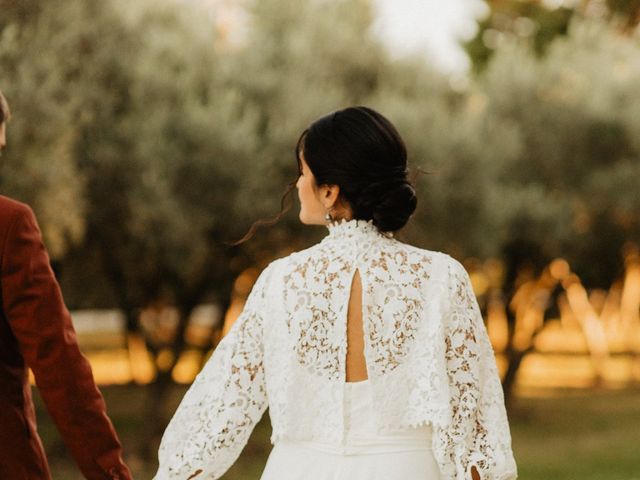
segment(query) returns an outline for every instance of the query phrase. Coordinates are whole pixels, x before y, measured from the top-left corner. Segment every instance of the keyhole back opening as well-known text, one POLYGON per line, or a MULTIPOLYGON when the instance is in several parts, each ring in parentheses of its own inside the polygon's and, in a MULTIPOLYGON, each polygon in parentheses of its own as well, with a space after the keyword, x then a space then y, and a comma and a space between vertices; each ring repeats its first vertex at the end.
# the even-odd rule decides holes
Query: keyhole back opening
POLYGON ((364 350, 364 336, 362 312, 362 283, 359 271, 357 268, 352 279, 347 316, 347 342, 346 365, 346 382, 353 382, 363 381, 368 379, 368 375, 364 350))

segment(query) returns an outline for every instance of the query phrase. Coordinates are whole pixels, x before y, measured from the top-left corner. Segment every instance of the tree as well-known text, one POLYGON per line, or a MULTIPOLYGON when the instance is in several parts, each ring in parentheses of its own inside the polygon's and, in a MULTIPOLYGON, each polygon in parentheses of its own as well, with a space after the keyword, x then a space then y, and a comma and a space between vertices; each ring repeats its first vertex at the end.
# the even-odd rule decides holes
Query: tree
POLYGON ((640 21, 640 3, 636 0, 582 0, 569 5, 555 6, 551 3, 538 1, 498 0, 490 0, 486 2, 489 8, 489 13, 486 18, 480 21, 478 31, 474 38, 464 44, 472 60, 474 71, 482 71, 494 51, 503 42, 509 43, 515 38, 523 39, 528 38, 534 43, 536 52, 541 55, 557 36, 563 36, 567 34, 570 22, 574 18, 609 20, 614 21, 617 29, 628 34, 632 34, 640 21))
POLYGON ((2 89, 8 99, 14 114, 8 129, 8 150, 3 162, 2 191, 32 204, 37 213, 46 242, 53 258, 60 259, 70 244, 81 240, 84 230, 84 180, 78 173, 74 160, 74 148, 80 127, 86 119, 83 107, 93 92, 87 87, 98 72, 89 68, 77 68, 83 59, 91 56, 84 41, 91 32, 85 19, 101 9, 98 5, 89 6, 80 1, 18 2, 3 0, 0 4, 0 70, 2 74, 2 89))
MULTIPOLYGON (((638 105, 637 87, 640 76, 638 41, 622 35, 608 22, 573 19, 566 37, 559 37, 549 46, 545 56, 539 58, 530 42, 515 42, 505 45, 496 52, 480 81, 476 95, 483 106, 482 120, 485 125, 502 128, 502 138, 487 149, 474 149, 477 153, 487 152, 495 164, 495 184, 486 200, 497 220, 500 229, 497 243, 508 268, 506 276, 506 299, 512 299, 523 280, 521 276, 524 266, 536 275, 543 274, 555 258, 564 258, 589 287, 608 287, 623 272, 622 253, 628 241, 640 241, 640 219, 634 213, 640 207, 633 182, 640 172, 640 146, 637 141, 638 122, 632 112, 638 105)), ((513 345, 515 312, 509 309, 511 341, 507 352, 510 358, 505 385, 508 394, 523 355, 531 348, 519 349, 513 345)), ((556 305, 555 299, 562 290, 562 278, 557 278, 555 285, 545 286, 551 296, 543 311, 556 305)))

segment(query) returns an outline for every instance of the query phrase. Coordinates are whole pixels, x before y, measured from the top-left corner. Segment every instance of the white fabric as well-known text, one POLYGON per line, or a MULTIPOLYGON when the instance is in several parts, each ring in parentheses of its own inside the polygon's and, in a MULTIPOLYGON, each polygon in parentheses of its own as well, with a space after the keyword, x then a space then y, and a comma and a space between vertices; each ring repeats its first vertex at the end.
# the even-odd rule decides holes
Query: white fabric
POLYGON ((372 421, 373 415, 372 395, 369 380, 345 384, 344 410, 345 434, 342 442, 336 444, 313 440, 290 440, 286 438, 278 440, 271 452, 260 480, 364 480, 440 480, 439 470, 431 449, 432 432, 429 424, 410 429, 401 429, 378 435, 376 427, 372 421))
POLYGON ((328 224, 329 234, 314 246, 272 261, 260 274, 238 319, 218 346, 186 394, 166 430, 159 449, 159 468, 156 479, 219 479, 235 461, 267 407, 273 428, 271 444, 283 439, 340 443, 345 436, 344 405, 347 312, 352 278, 357 268, 361 274, 364 351, 372 396, 372 420, 379 434, 402 428, 430 424, 433 430, 432 447, 443 480, 471 480, 471 466, 476 466, 482 480, 510 480, 518 477, 511 447, 511 437, 494 353, 467 273, 462 264, 449 255, 408 245, 378 231, 371 221, 353 219, 328 224))

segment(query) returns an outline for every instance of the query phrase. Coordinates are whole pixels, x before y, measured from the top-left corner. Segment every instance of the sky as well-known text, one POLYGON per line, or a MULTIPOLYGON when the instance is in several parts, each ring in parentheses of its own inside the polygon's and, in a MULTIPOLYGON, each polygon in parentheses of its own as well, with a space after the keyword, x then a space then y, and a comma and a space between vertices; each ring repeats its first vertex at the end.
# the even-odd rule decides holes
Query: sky
POLYGON ((470 67, 469 59, 459 44, 459 39, 468 39, 474 36, 477 30, 477 20, 488 13, 488 8, 482 0, 373 0, 377 13, 377 19, 372 29, 382 38, 390 51, 395 55, 402 55, 406 53, 415 53, 424 54, 426 60, 432 63, 438 69, 448 73, 459 74, 467 72, 470 67))

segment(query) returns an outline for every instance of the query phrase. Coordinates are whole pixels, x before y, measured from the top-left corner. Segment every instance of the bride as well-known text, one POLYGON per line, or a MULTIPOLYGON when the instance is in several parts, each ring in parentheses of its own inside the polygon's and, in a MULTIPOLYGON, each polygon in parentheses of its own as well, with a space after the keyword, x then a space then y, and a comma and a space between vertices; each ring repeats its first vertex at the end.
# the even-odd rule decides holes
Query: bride
POLYGON ((342 109, 321 117, 302 132, 296 147, 299 176, 295 184, 301 204, 300 221, 308 225, 325 225, 328 233, 319 243, 271 262, 260 274, 240 315, 186 393, 161 439, 157 479, 219 479, 234 463, 268 406, 272 427, 272 449, 260 480, 509 480, 518 478, 504 399, 494 355, 468 275, 461 263, 446 253, 419 248, 399 241, 393 235, 405 225, 416 208, 416 193, 407 176, 407 153, 402 138, 388 119, 371 108, 361 106, 342 109))

